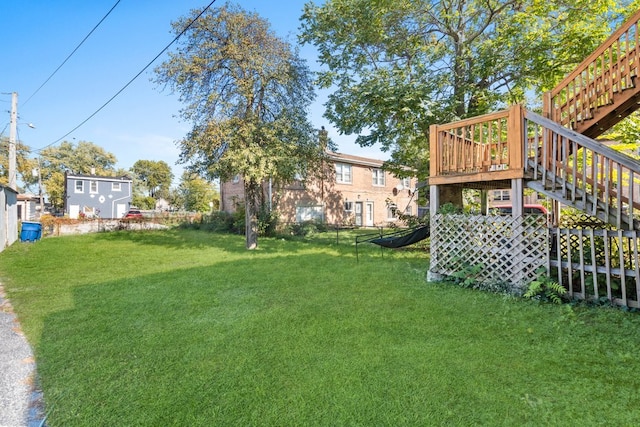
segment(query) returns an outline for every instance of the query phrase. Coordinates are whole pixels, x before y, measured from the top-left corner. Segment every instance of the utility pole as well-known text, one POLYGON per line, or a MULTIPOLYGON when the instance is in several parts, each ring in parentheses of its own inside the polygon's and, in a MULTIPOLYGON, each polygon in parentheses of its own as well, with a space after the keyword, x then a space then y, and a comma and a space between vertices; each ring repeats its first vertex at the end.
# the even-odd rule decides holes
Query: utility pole
POLYGON ((10 116, 10 126, 9 149, 8 183, 9 187, 14 190, 17 190, 16 177, 16 145, 17 123, 17 110, 18 96, 17 92, 13 92, 12 95, 11 111, 10 116))

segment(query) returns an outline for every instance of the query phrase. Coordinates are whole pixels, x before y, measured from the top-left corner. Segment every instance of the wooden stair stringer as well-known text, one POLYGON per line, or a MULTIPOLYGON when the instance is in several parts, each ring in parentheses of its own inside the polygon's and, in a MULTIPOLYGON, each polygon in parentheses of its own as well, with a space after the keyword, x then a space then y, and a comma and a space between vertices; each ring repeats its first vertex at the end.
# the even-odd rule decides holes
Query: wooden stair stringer
POLYGON ((573 123, 573 130, 590 138, 594 139, 601 135, 610 129, 616 124, 640 108, 640 84, 634 84, 634 85, 620 92, 615 93, 613 99, 612 103, 596 108, 592 108, 589 112, 590 117, 573 123))

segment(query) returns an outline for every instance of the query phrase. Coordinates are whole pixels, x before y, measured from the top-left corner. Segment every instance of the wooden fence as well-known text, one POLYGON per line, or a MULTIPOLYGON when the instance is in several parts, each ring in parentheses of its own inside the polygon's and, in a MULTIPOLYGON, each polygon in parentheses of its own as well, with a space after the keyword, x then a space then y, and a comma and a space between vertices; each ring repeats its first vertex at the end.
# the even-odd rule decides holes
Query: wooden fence
POLYGON ((549 266, 550 275, 568 290, 568 295, 572 298, 587 300, 607 300, 617 305, 638 308, 640 299, 640 268, 638 258, 639 232, 634 230, 608 229, 603 223, 596 228, 588 227, 557 228, 550 230, 552 246, 550 251, 549 266))

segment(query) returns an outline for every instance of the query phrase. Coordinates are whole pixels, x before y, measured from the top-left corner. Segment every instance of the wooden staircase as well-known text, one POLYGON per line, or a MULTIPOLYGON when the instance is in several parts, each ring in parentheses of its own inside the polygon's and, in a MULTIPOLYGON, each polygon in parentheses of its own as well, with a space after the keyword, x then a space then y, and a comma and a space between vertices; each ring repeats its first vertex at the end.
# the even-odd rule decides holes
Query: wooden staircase
POLYGON ((640 308, 640 162, 595 140, 599 136, 640 107, 640 56, 639 11, 553 90, 544 96, 542 116, 515 105, 506 110, 447 124, 432 125, 430 129, 431 259, 428 276, 432 279, 458 274, 470 265, 481 265, 484 282, 489 283, 497 277, 521 289, 534 279, 539 265, 554 273, 559 284, 568 289, 568 296, 599 301, 603 298, 623 306, 640 308), (543 218, 541 229, 530 228, 532 216, 514 214, 509 218, 480 215, 469 217, 439 214, 441 187, 478 189, 483 190, 511 188, 515 207, 522 204, 524 185, 558 202, 584 212, 586 217, 596 218, 615 227, 572 225, 550 227, 543 218), (530 269, 520 272, 519 267, 530 269))
POLYGON ((430 141, 431 164, 430 185, 456 185, 471 188, 505 188, 511 186, 511 180, 523 179, 527 186, 563 204, 573 207, 613 225, 619 229, 640 230, 640 162, 593 139, 606 131, 640 107, 640 32, 638 26, 640 15, 638 11, 555 88, 544 95, 542 116, 530 112, 517 105, 507 110, 448 124, 432 126, 430 141))
POLYGON ((636 82, 640 65, 640 34, 638 28, 640 17, 639 10, 619 29, 613 34, 555 88, 545 95, 543 102, 543 115, 562 125, 591 138, 596 138, 640 107, 640 82, 636 82))
POLYGON ((570 130, 554 122, 534 113, 525 111, 523 115, 528 136, 525 143, 525 178, 527 186, 561 203, 575 208, 614 226, 619 229, 640 230, 640 192, 640 162, 599 142, 570 130))

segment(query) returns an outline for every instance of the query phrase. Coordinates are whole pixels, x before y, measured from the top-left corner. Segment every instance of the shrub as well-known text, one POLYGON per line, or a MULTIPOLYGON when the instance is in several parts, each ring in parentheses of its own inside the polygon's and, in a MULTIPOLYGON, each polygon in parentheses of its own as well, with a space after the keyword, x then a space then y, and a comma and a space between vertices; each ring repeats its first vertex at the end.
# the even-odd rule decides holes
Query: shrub
POLYGON ((298 223, 294 223, 290 224, 287 229, 289 235, 300 237, 310 237, 317 233, 327 231, 327 225, 317 220, 309 220, 298 223))

